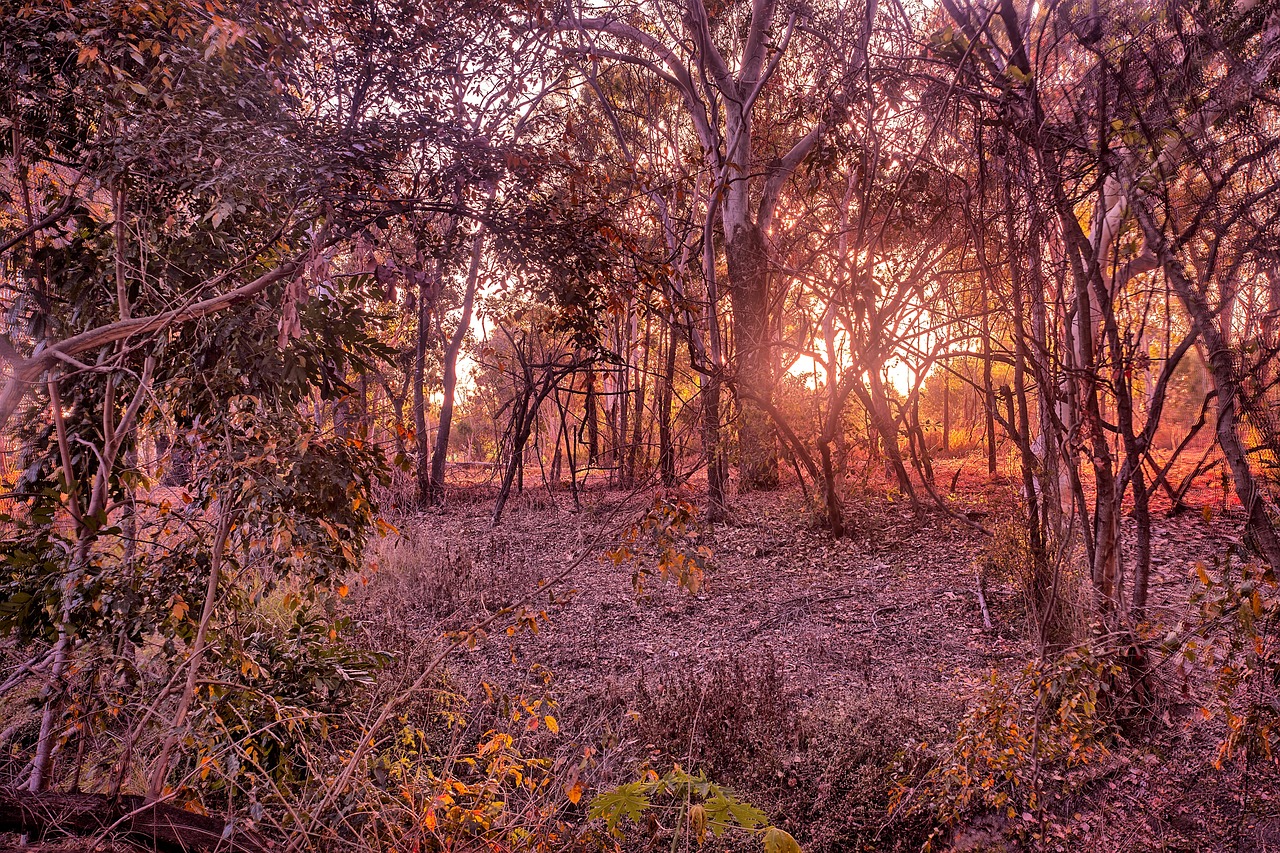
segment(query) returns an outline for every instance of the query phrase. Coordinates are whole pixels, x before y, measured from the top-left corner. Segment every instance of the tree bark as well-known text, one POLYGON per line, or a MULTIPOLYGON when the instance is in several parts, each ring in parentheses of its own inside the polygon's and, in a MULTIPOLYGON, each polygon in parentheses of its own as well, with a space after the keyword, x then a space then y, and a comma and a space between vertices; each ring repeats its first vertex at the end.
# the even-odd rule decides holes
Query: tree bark
POLYGON ((1243 403, 1230 347, 1214 321, 1213 313, 1203 292, 1194 286, 1150 215, 1141 204, 1133 204, 1134 211, 1148 243, 1161 263, 1167 277, 1191 318, 1194 328, 1208 351, 1208 366, 1217 396, 1218 410, 1216 429, 1217 438, 1231 473, 1236 493, 1247 514, 1247 529, 1260 552, 1272 567, 1280 569, 1280 540, 1268 511, 1264 497, 1249 466, 1248 452, 1239 435, 1239 423, 1243 403))
POLYGON ((943 394, 942 430, 941 451, 940 455, 944 458, 950 456, 950 437, 951 425, 950 402, 950 374, 948 368, 949 360, 944 359, 941 375, 944 382, 943 394))
MULTIPOLYGON (((643 435, 644 409, 648 383, 648 361, 652 338, 649 320, 645 319, 644 352, 640 365, 636 365, 635 402, 631 439, 626 463, 627 473, 626 479, 628 487, 634 486, 640 466, 643 435)), ((647 454, 644 462, 647 467, 647 454)))
POLYGON ((985 441, 988 473, 994 475, 997 469, 994 407, 995 405, 990 348, 991 338, 990 318, 988 300, 988 283, 984 276, 982 288, 981 321, 982 327, 981 356, 983 364, 983 385, 985 409, 985 441))
MULTIPOLYGON (((769 329, 769 262, 763 234, 757 225, 739 225, 734 234, 728 236, 725 248, 733 313, 737 371, 736 384, 748 388, 766 403, 772 402, 774 384, 772 350, 769 329)), ((775 489, 779 481, 775 431, 772 422, 765 410, 751 399, 740 398, 738 424, 739 452, 739 488, 743 491, 775 489)))

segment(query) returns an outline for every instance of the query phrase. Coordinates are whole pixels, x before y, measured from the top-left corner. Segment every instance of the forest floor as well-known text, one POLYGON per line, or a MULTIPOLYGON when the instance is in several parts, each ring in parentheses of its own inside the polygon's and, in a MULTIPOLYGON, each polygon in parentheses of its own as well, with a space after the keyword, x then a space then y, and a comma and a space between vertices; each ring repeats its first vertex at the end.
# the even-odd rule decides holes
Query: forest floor
MULTIPOLYGON (((647 505, 646 498, 598 488, 587 492, 576 512, 567 494, 526 490, 500 525, 490 530, 491 503, 482 489, 460 491, 445 509, 401 519, 401 537, 384 541, 365 591, 354 598, 357 608, 395 623, 407 635, 423 635, 514 603, 586 547, 602 553, 580 562, 564 584, 573 594, 551 608, 537 632, 500 633, 452 659, 450 673, 460 692, 475 697, 485 688, 523 697, 540 690, 557 703, 562 737, 601 756, 581 770, 589 791, 631 779, 641 764, 698 766, 770 813, 806 850, 919 849, 929 822, 888 817, 889 807, 932 761, 925 745, 947 744, 981 685, 996 677, 1015 682, 1034 654, 1018 584, 1000 564, 1013 529, 1013 486, 1006 477, 970 473, 982 464, 973 459, 964 466, 951 507, 991 529, 991 538, 935 508, 918 515, 873 485, 849 500, 851 535, 836 541, 815 527, 798 486, 734 497, 733 520, 701 532, 713 556, 697 594, 652 576, 637 595, 632 566, 603 556, 647 505), (985 565, 985 598, 993 626, 984 627, 977 572, 985 565)), ((1251 770, 1246 792, 1240 766, 1213 767, 1223 723, 1198 713, 1206 689, 1165 672, 1157 674, 1158 708, 1139 733, 1127 732, 1051 806, 1060 837, 1046 849, 1137 850, 1280 850, 1280 786, 1269 768, 1251 770)), ((1242 519, 1208 477, 1190 499, 1196 510, 1157 518, 1153 539, 1152 621, 1163 629, 1187 615, 1197 559, 1211 563, 1239 543, 1242 519)), ((971 812, 939 838, 941 850, 1024 850, 1027 829, 1000 812, 971 812)), ((959 462, 943 463, 938 483, 949 483, 959 462)))

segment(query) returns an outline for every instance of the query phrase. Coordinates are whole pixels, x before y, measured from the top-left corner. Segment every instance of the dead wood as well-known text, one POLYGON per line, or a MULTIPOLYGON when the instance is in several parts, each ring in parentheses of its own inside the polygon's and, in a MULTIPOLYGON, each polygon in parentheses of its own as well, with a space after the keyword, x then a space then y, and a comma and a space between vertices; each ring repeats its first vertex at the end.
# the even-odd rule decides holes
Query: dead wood
POLYGON ((219 818, 191 813, 164 802, 148 802, 141 796, 125 795, 112 798, 102 794, 87 793, 33 792, 6 787, 0 789, 0 832, 22 833, 37 839, 60 836, 97 837, 127 841, 147 849, 169 853, 191 853, 195 851, 217 851, 221 853, 264 853, 274 848, 255 833, 236 829, 219 818))

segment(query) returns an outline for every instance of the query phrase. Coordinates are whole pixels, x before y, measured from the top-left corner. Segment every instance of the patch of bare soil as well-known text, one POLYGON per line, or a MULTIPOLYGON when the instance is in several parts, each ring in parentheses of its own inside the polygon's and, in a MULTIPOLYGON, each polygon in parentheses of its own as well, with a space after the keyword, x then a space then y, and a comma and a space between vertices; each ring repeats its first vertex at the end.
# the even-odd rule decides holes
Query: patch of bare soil
MULTIPOLYGON (((529 492, 515 499, 500 526, 489 529, 490 502, 458 500, 445 509, 404 520, 402 541, 385 543, 364 601, 408 635, 424 636, 515 602, 587 546, 598 550, 570 575, 571 598, 551 607, 537 632, 497 633, 451 663, 451 675, 467 689, 484 683, 513 694, 549 680, 567 734, 623 755, 594 783, 615 784, 640 761, 682 761, 720 772, 813 850, 917 849, 921 830, 884 822, 887 791, 912 772, 909 756, 917 743, 945 740, 965 710, 975 682, 995 671, 1017 673, 1032 655, 1022 602, 1011 577, 989 576, 984 590, 993 628, 984 628, 976 571, 992 545, 971 525, 934 509, 917 516, 904 504, 876 497, 854 503, 850 536, 836 541, 814 527, 798 488, 735 496, 733 522, 702 530, 702 541, 714 554, 698 594, 651 577, 637 595, 631 566, 603 556, 647 504, 617 491, 591 490, 575 512, 567 495, 529 492)), ((1275 849, 1280 842, 1280 808, 1274 776, 1254 770, 1244 792, 1239 770, 1212 768, 1220 723, 1196 714, 1196 688, 1162 672, 1163 718, 1130 745, 1122 743, 1097 777, 1060 808, 1073 831, 1064 849, 1133 850, 1275 849)), ((1187 613, 1194 560, 1211 560, 1240 543, 1240 519, 1229 509, 1206 518, 1195 511, 1155 521, 1152 620, 1171 625, 1187 613)), ((999 532, 1012 511, 1008 480, 963 477, 953 509, 999 532)), ((955 849, 1020 849, 997 815, 948 836, 955 849)))

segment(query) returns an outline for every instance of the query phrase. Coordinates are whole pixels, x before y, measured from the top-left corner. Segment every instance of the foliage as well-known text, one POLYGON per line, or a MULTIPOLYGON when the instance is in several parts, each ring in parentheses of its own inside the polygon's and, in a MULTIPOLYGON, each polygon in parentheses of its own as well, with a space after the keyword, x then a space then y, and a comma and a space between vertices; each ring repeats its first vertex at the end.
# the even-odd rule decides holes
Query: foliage
MULTIPOLYGON (((1045 808, 1054 797, 1071 789, 1080 772, 1107 760, 1118 734, 1111 687, 1124 672, 1119 659, 1082 644, 1052 663, 1029 663, 1015 681, 993 671, 987 681, 975 685, 969 709, 950 743, 935 750, 938 760, 918 784, 900 786, 892 809, 904 813, 922 810, 934 814, 944 828, 975 812, 991 808, 1017 822, 1018 832, 1036 832, 1045 808)), ((921 743, 920 752, 928 752, 928 743, 921 743)))
POLYGON ((562 789, 555 764, 545 752, 545 739, 532 746, 521 741, 531 733, 544 732, 553 741, 560 730, 548 699, 507 698, 492 707, 497 727, 473 734, 465 699, 444 685, 433 696, 430 714, 400 715, 397 731, 367 758, 369 776, 352 805, 356 831, 390 849, 446 850, 478 846, 527 851, 547 851, 586 842, 568 818, 582 791, 562 789))
MULTIPOLYGON (((94 757, 104 782, 125 776, 133 763, 150 761, 171 702, 173 679, 185 672, 198 648, 205 658, 204 685, 190 697, 191 728, 172 778, 179 799, 245 803, 274 799, 307 779, 303 755, 330 715, 371 679, 386 657, 350 648, 339 636, 348 629, 337 605, 347 591, 343 579, 363 566, 363 544, 383 526, 370 494, 384 471, 381 453, 361 440, 322 434, 294 408, 308 393, 339 395, 346 383, 332 366, 344 357, 377 352, 376 343, 351 331, 352 309, 364 293, 358 288, 311 302, 304 314, 311 329, 290 352, 275 348, 275 322, 269 311, 252 308, 233 313, 193 363, 181 343, 157 349, 165 396, 154 423, 167 416, 188 459, 182 488, 150 487, 148 499, 129 497, 151 481, 143 465, 115 468, 106 486, 118 504, 85 527, 49 523, 72 512, 79 481, 62 470, 57 442, 27 445, 32 460, 19 486, 26 496, 5 518, 0 628, 21 643, 41 645, 67 636, 85 662, 64 686, 64 737, 110 736, 120 747, 102 750, 94 757), (216 589, 213 612, 203 612, 211 583, 216 589), (333 350, 344 332, 348 354, 333 350), (225 546, 215 530, 225 524, 225 546)), ((88 395, 66 414, 70 433, 90 436, 102 418, 100 398, 88 395)), ((70 464, 89 466, 79 453, 70 464)))
MULTIPOLYGON (((767 853, 793 853, 796 841, 709 778, 761 788, 799 822, 801 799, 834 804, 844 824, 823 843, 864 845, 891 772, 903 774, 898 814, 947 825, 992 808, 1042 836, 1049 801, 1107 759, 1123 715, 1156 672, 1135 636, 1168 612, 1150 592, 1153 495, 1180 504, 1199 471, 1219 462, 1245 513, 1245 537, 1271 566, 1199 568, 1193 615, 1167 636, 1166 652, 1209 672, 1223 726, 1218 765, 1277 759, 1280 737, 1275 484, 1264 477, 1280 453, 1276 105, 1280 27, 1275 3, 1114 0, 1107 10, 961 0, 923 7, 682 1, 679 15, 649 0, 568 4, 355 0, 14 0, 0 5, 0 461, 5 489, 0 524, 1 785, 6 789, 174 801, 287 844, 549 850, 616 841, 631 822, 686 843, 733 829, 758 838, 767 853), (707 519, 723 522, 731 451, 743 491, 777 486, 780 437, 820 524, 842 537, 852 457, 887 463, 890 496, 924 519, 931 500, 957 523, 985 518, 936 481, 930 459, 940 419, 984 440, 995 479, 999 421, 1028 490, 978 549, 979 593, 989 571, 1024 588, 1039 648, 1056 654, 1091 607, 1102 639, 983 683, 950 745, 902 754, 898 729, 838 731, 802 720, 777 658, 749 654, 640 682, 632 732, 674 767, 601 794, 584 822, 581 779, 557 775, 593 747, 559 742, 559 711, 548 699, 504 698, 483 725, 464 720, 445 680, 427 709, 412 702, 452 651, 543 624, 539 558, 512 572, 492 547, 487 569, 452 561, 349 601, 366 579, 388 484, 386 450, 437 504, 464 344, 458 437, 503 471, 493 524, 536 462, 552 504, 567 460, 575 510, 601 473, 628 490, 660 471, 665 489, 608 555, 641 599, 655 576, 697 595, 705 589, 713 556, 685 484, 706 473, 707 519), (430 639, 379 612, 377 594, 408 598, 430 639), (1160 441, 1203 457, 1175 490, 1175 459, 1156 459, 1160 441)), ((789 601, 774 619, 862 594, 835 589, 789 601)), ((879 608, 857 634, 882 637, 879 608)))
POLYGON ((768 818, 760 811, 736 799, 730 791, 708 780, 702 773, 690 774, 678 765, 661 777, 655 770, 648 769, 639 780, 625 784, 600 795, 592 802, 589 817, 604 821, 609 832, 622 837, 621 826, 624 820, 635 823, 647 820, 649 834, 654 835, 665 831, 672 833, 673 850, 681 838, 691 838, 700 845, 706 841, 707 830, 716 838, 733 829, 759 837, 765 853, 799 853, 799 846, 791 835, 775 826, 768 825, 768 818), (663 814, 671 816, 669 827, 663 824, 663 814))
POLYGON ((631 561, 635 566, 631 581, 637 595, 643 594, 644 580, 656 572, 661 578, 673 581, 695 595, 701 588, 712 552, 710 548, 701 544, 701 534, 698 528, 696 506, 678 495, 667 496, 656 494, 652 508, 623 534, 622 545, 608 553, 616 566, 631 561), (655 570, 644 565, 641 558, 653 559, 655 570))
POLYGON ((1202 586, 1190 597, 1199 624, 1179 647, 1185 627, 1171 629, 1165 641, 1170 652, 1177 650, 1188 667, 1202 667, 1213 675, 1213 704, 1202 710, 1206 716, 1216 711, 1225 722, 1225 731, 1218 748, 1216 763, 1218 767, 1233 761, 1280 761, 1280 706, 1277 702, 1277 692, 1280 688, 1280 650, 1276 649, 1277 625, 1280 621, 1280 602, 1274 570, 1264 564, 1243 561, 1234 567, 1229 557, 1212 571, 1202 563, 1197 563, 1192 573, 1202 586))

